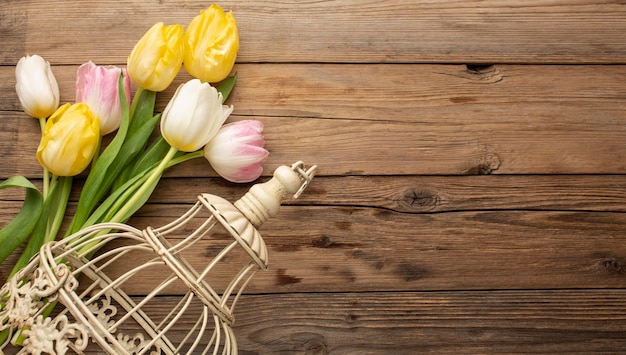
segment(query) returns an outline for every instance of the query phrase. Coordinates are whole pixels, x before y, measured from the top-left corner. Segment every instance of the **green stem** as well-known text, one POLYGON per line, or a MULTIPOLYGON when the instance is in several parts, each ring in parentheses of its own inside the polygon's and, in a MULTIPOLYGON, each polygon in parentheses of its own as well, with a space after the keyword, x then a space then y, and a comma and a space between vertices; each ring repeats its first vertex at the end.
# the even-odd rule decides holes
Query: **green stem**
POLYGON ((136 110, 137 106, 139 102, 143 92, 146 89, 139 87, 136 91, 134 96, 133 97, 130 108, 129 113, 130 113, 130 117, 133 117, 136 110))
MULTIPOLYGON (((44 200, 45 200, 48 194, 50 186, 49 178, 49 172, 47 168, 43 167, 43 196, 44 200)), ((42 134, 43 135, 45 128, 46 122, 46 118, 40 118, 39 121, 42 134)))
POLYGON ((171 160, 168 165, 167 168, 169 168, 178 164, 195 158, 202 157, 204 156, 204 152, 202 149, 200 150, 182 155, 171 160))
MULTIPOLYGON (((56 175, 52 174, 50 174, 49 185, 51 189, 55 187, 58 180, 58 177, 56 175)), ((50 195, 50 194, 51 193, 47 194, 50 195)))
POLYGON ((124 221, 126 215, 148 190, 153 183, 160 177, 168 166, 168 165, 178 151, 175 147, 170 147, 170 148, 167 154, 157 167, 152 171, 148 178, 126 203, 110 220, 110 222, 120 222, 124 221))
POLYGON ((127 214, 132 205, 145 194, 147 190, 163 172, 159 170, 164 170, 181 163, 204 155, 202 150, 178 156, 176 156, 177 151, 169 145, 168 151, 165 157, 161 159, 160 163, 152 168, 131 185, 125 188, 125 191, 118 197, 113 205, 109 209, 109 213, 101 220, 120 222, 125 222, 126 218, 118 215, 116 218, 116 214, 127 214), (122 206, 126 206, 125 211, 119 212, 122 206), (165 169, 160 165, 166 164, 165 169))
POLYGON ((72 185, 73 177, 60 177, 57 182, 61 186, 57 187, 60 190, 55 194, 54 207, 54 214, 51 214, 48 218, 48 224, 45 237, 44 238, 44 243, 46 243, 55 240, 61 226, 67 206, 72 185))
MULTIPOLYGON (((170 147, 166 155, 159 164, 140 179, 131 185, 127 187, 123 194, 119 196, 116 202, 123 203, 123 207, 118 210, 111 216, 106 216, 104 220, 108 222, 124 223, 128 218, 128 214, 136 207, 135 205, 140 201, 153 185, 161 177, 163 173, 169 166, 178 151, 175 147, 170 147)), ((96 242, 92 242, 82 247, 79 251, 80 254, 85 254, 89 260, 96 251, 94 248, 96 242)), ((95 237, 109 233, 109 230, 102 230, 93 237, 95 237)), ((118 208, 117 204, 110 207, 110 211, 114 211, 118 208)))
POLYGON ((126 188, 122 195, 118 197, 116 202, 109 209, 109 211, 114 211, 107 214, 103 220, 119 222, 125 222, 127 216, 122 218, 123 214, 127 214, 129 209, 135 204, 137 200, 141 198, 155 181, 162 175, 164 170, 181 163, 204 155, 202 150, 182 155, 176 157, 177 150, 169 146, 168 151, 165 156, 158 165, 151 169, 143 176, 131 185, 126 188), (121 211, 122 205, 126 207, 124 211, 121 211), (164 168, 162 164, 166 164, 164 168))
MULTIPOLYGON (((114 216, 122 209, 122 206, 127 206, 126 210, 132 207, 128 205, 128 204, 131 199, 137 192, 146 182, 156 167, 154 169, 147 172, 146 171, 146 175, 142 176, 137 180, 133 183, 128 186, 116 200, 108 209, 109 212, 100 220, 104 221, 113 221, 114 216)), ((114 222, 125 222, 126 218, 121 217, 114 222)), ((88 224, 86 222, 85 228, 88 224)))
POLYGON ((93 157, 91 163, 92 166, 95 165, 100 155, 101 151, 100 151, 102 139, 102 136, 99 136, 97 146, 93 157))

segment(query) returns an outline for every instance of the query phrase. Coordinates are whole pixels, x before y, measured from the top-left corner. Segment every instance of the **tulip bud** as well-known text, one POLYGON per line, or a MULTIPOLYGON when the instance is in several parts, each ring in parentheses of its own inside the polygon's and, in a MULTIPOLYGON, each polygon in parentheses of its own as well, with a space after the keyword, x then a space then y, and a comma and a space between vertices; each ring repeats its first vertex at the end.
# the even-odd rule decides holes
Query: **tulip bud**
POLYGON ((256 179, 261 175, 263 168, 262 166, 270 153, 264 148, 265 141, 261 133, 263 129, 263 123, 256 120, 246 120, 230 123, 225 125, 220 129, 215 137, 205 146, 204 151, 205 156, 215 171, 221 176, 227 180, 240 183, 250 182, 256 179))
POLYGON ((161 132, 166 141, 173 147, 183 152, 193 152, 203 147, 214 136, 233 110, 233 106, 226 106, 222 104, 222 94, 209 84, 193 79, 179 86, 163 112, 160 125, 161 132))
POLYGON ((45 118, 51 115, 59 106, 60 97, 58 84, 49 64, 40 56, 35 55, 22 57, 18 62, 16 68, 16 91, 21 104, 25 112, 35 118, 45 118))
POLYGON ((94 115, 98 118, 100 127, 100 135, 105 135, 117 129, 120 125, 122 112, 119 89, 119 83, 120 75, 123 75, 124 89, 127 103, 130 101, 130 79, 126 71, 114 66, 96 66, 93 62, 89 61, 79 67, 77 72, 76 87, 76 102, 82 102, 87 104, 94 115))
POLYGON ((155 24, 149 29, 135 46, 129 56, 127 66, 130 77, 136 84, 145 89, 158 92, 166 89, 172 82, 179 71, 183 60, 183 51, 184 47, 183 43, 184 29, 183 25, 175 25, 165 26, 162 21, 155 24))
POLYGON ((79 103, 71 105, 69 103, 62 106, 50 116, 46 123, 36 155, 37 159, 41 165, 57 176, 73 176, 79 174, 88 166, 94 155, 99 144, 99 121, 93 114, 87 104, 79 103))
POLYGON ((205 82, 217 82, 226 78, 232 70, 239 47, 239 39, 237 25, 231 11, 225 14, 219 5, 213 4, 193 19, 187 28, 185 35, 184 66, 187 72, 205 82))

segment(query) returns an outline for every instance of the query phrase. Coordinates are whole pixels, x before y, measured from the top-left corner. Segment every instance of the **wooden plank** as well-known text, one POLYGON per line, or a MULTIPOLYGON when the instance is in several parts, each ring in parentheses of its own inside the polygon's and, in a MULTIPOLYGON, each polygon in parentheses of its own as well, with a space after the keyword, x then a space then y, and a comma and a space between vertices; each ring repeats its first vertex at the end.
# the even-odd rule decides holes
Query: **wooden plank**
MULTIPOLYGON (((290 205, 370 207, 408 213, 432 213, 439 212, 513 210, 626 212, 626 182, 621 176, 607 175, 566 175, 556 176, 534 175, 490 175, 486 176, 380 176, 316 177, 314 181, 298 199, 289 199, 284 202, 290 205)), ((232 184, 218 178, 170 178, 162 180, 151 198, 151 203, 168 204, 195 201, 197 194, 207 192, 234 201, 246 192, 251 184, 232 184)))
MULTIPOLYGON (((569 126, 557 127, 537 133, 525 130, 513 131, 515 125, 495 124, 485 128, 463 129, 430 125, 418 125, 393 122, 358 122, 352 120, 286 119, 254 117, 265 122, 266 147, 271 153, 266 165, 266 172, 272 172, 278 165, 289 164, 299 160, 320 166, 319 173, 323 175, 368 175, 411 174, 434 175, 519 174, 623 174, 626 170, 618 152, 626 151, 626 132, 623 127, 616 124, 600 125, 591 122, 574 127, 569 126)), ((2 178, 18 174, 33 177, 40 176, 40 168, 34 156, 39 138, 36 129, 21 119, 12 119, 0 114, 3 126, 8 124, 29 125, 29 131, 20 130, 18 141, 3 141, 1 150, 7 153, 4 158, 4 167, 0 171, 2 178)), ((170 170, 173 176, 216 176, 205 160, 200 158, 170 170)))
POLYGON ((435 354, 556 353, 620 353, 626 345, 626 315, 624 311, 624 290, 565 290, 559 291, 456 292, 414 293, 318 294, 265 295, 244 297, 235 312, 237 318, 234 329, 243 353, 376 354, 413 354, 431 353, 435 354))
MULTIPOLYGON (((435 124, 416 124, 391 121, 370 121, 339 119, 292 118, 233 116, 231 120, 258 119, 265 123, 266 148, 271 152, 265 167, 266 173, 271 172, 278 166, 301 160, 311 164, 318 164, 320 175, 474 175, 497 174, 624 174, 626 170, 620 152, 626 151, 626 128, 615 120, 625 112, 604 113, 592 122, 585 113, 576 124, 560 124, 553 121, 545 122, 543 129, 522 127, 513 122, 494 122, 490 124, 468 123, 461 127, 435 124)), ((34 156, 40 135, 34 121, 12 113, 0 113, 0 127, 18 126, 17 139, 0 141, 0 149, 4 154, 0 177, 5 178, 13 175, 40 176, 40 168, 34 156)), ((170 176, 193 177, 216 176, 205 159, 199 158, 170 170, 170 176)), ((14 128, 10 128, 2 136, 15 136, 14 128)))
MULTIPOLYGON (((243 296, 236 305, 234 331, 241 354, 391 354, 511 354, 515 353, 534 354, 562 353, 575 354, 621 354, 626 344, 625 290, 577 290, 523 291, 473 292, 386 293, 380 292, 340 294, 319 293, 243 296)), ((146 307, 150 315, 161 318, 175 306, 177 297, 164 297, 146 307)), ((200 307, 196 307, 175 325, 170 334, 181 337, 200 313, 200 307)), ((93 343, 88 353, 95 353, 99 350, 93 343)))
MULTIPOLYGON (((622 2, 581 0, 529 1, 403 1, 399 0, 380 2, 345 0, 329 2, 291 3, 276 1, 219 2, 226 9, 232 9, 238 22, 242 44, 238 60, 242 62, 296 62, 487 63, 626 63, 626 7, 622 2)), ((153 23, 161 21, 186 25, 196 14, 207 6, 206 1, 165 2, 126 1, 122 7, 115 0, 83 1, 79 7, 69 2, 43 0, 11 1, 1 8, 3 21, 3 45, 0 49, 0 65, 13 65, 23 53, 39 53, 55 63, 78 64, 92 59, 98 63, 124 63, 128 54, 136 42, 153 23), (17 34, 16 29, 25 29, 17 34)))
MULTIPOLYGON (((288 200, 278 216, 260 229, 269 249, 269 270, 258 273, 237 305, 235 329, 242 354, 271 353, 369 354, 408 353, 582 353, 621 354, 626 345, 626 197, 625 162, 626 2, 603 0, 517 0, 400 1, 337 0, 320 2, 226 1, 219 4, 233 9, 239 25, 242 45, 235 70, 240 79, 229 103, 236 105, 232 120, 262 119, 270 155, 262 181, 279 165, 301 160, 319 165, 319 176, 299 200, 288 200)), ((136 40, 156 21, 185 24, 209 3, 199 1, 82 0, 81 4, 50 0, 5 0, 0 10, 0 179, 23 173, 39 184, 40 169, 33 155, 39 139, 39 124, 22 113, 14 89, 14 66, 21 55, 37 53, 51 61, 60 83, 63 103, 73 101, 75 70, 84 61, 122 65, 136 40)), ((198 193, 210 192, 234 201, 252 184, 232 184, 218 178, 206 162, 199 158, 170 171, 151 200, 130 222, 140 228, 163 225, 188 210, 198 193)), ((201 268, 232 239, 224 230, 219 229, 185 254, 193 264, 201 268)), ((219 293, 248 258, 237 247, 209 277, 219 293)), ((0 191, 0 227, 19 211, 23 190, 0 191)), ((156 267, 127 284, 130 294, 145 294, 168 273, 156 267)), ((186 288, 178 283, 146 308, 162 317, 170 310, 186 288)), ((132 255, 112 265, 114 276, 145 259, 132 255)), ((191 78, 182 72, 172 87, 158 96, 157 109, 162 110, 176 85, 191 78)), ((171 238, 176 242, 204 219, 198 217, 171 238)), ((4 279, 15 256, 0 266, 0 282, 4 279)), ((190 327, 191 315, 175 326, 179 334, 190 327)), ((74 188, 69 213, 75 208, 78 186, 74 188)))
MULTIPOLYGON (((261 230, 269 250, 270 270, 258 274, 247 289, 250 293, 287 292, 334 292, 454 290, 585 288, 625 288, 626 218, 625 213, 603 212, 490 211, 478 211, 416 214, 400 213, 378 208, 317 206, 285 206, 276 218, 267 222, 261 230)), ((158 227, 170 222, 189 208, 191 204, 148 204, 132 218, 131 224, 139 228, 158 227)), ((184 255, 197 268, 203 268, 214 255, 233 240, 225 231, 216 228, 211 237, 200 242, 184 255)), ((234 274, 250 257, 234 253, 210 278, 217 288, 224 287, 234 274)), ((167 274, 156 267, 132 282, 128 289, 133 294, 146 294, 152 282, 157 282, 167 274)), ((111 272, 118 273, 146 260, 139 253, 116 262, 111 272)), ((16 213, 20 203, 6 202, 0 214, 0 220, 6 220, 16 213)), ((172 243, 179 241, 204 219, 198 219, 171 237, 172 243)), ((175 288, 170 291, 176 294, 182 290, 175 288)), ((111 248, 124 242, 112 242, 111 248)))
MULTIPOLYGON (((625 113, 622 100, 626 92, 620 81, 626 74, 626 66, 496 66, 477 72, 463 66, 389 65, 355 66, 333 65, 308 66, 300 65, 239 66, 240 80, 231 101, 236 107, 232 120, 255 118, 264 121, 268 148, 271 152, 266 171, 272 171, 276 166, 302 160, 320 165, 320 173, 326 175, 449 174, 624 174, 626 167, 619 152, 626 151, 625 113), (371 76, 357 74, 364 70, 371 71, 371 76), (422 85, 414 85, 422 78, 422 85), (317 88, 316 95, 309 94, 317 88)), ((36 177, 40 170, 33 156, 39 137, 37 124, 20 113, 2 112, 0 149, 12 170, 0 169, 1 178, 17 173, 36 177)), ((213 174, 204 161, 195 161, 176 171, 177 176, 205 176, 213 174)), ((71 101, 74 67, 61 67, 63 100, 71 101)), ((3 90, 7 109, 18 110, 10 79, 3 90)), ((2 68, 3 78, 12 76, 12 68, 2 68)))
MULTIPOLYGON (((529 126, 558 118, 573 121, 556 122, 565 124, 574 123, 577 117, 569 119, 570 115, 590 115, 592 110, 596 111, 593 116, 616 115, 622 109, 626 88, 622 85, 626 72, 626 65, 602 66, 591 65, 585 66, 497 65, 480 67, 461 65, 414 65, 410 64, 390 65, 381 64, 361 65, 311 64, 237 64, 233 70, 239 77, 228 103, 235 106, 235 114, 260 116, 333 118, 375 120, 389 120, 417 123, 435 123, 461 126, 469 119, 479 119, 483 124, 495 119, 509 121, 524 120, 529 126), (605 111, 600 115, 597 111, 600 106, 605 111)), ((0 67, 0 107, 2 111, 22 111, 15 90, 15 66, 0 67)), ((74 102, 75 86, 77 65, 65 66, 53 65, 53 70, 60 86, 61 102, 74 102)), ((177 86, 192 78, 182 70, 172 85, 157 97, 157 110, 161 111, 172 96, 177 86)))
MULTIPOLYGON (((378 176, 316 177, 305 193, 297 199, 288 199, 283 203, 295 206, 327 206, 370 207, 408 213, 430 213, 441 212, 509 210, 626 212, 626 181, 619 176, 611 175, 564 175, 556 176, 534 175, 489 175, 485 176, 378 176)), ((252 184, 234 184, 219 178, 186 178, 164 178, 149 200, 153 204, 193 203, 200 193, 211 193, 233 201, 241 197, 252 184)), ((7 189, 0 192, 0 202, 22 201, 25 193, 19 189, 7 189)), ((82 180, 77 178, 70 201, 77 201, 82 180)), ((258 182, 266 181, 270 177, 262 177, 258 182)), ((69 208, 70 214, 74 204, 70 204, 69 208)))
MULTIPOLYGON (((623 192, 626 188, 625 183, 617 176, 594 175, 582 176, 529 176, 492 175, 488 176, 422 176, 388 177, 377 176, 363 177, 317 177, 300 199, 287 199, 284 204, 292 206, 322 206, 375 208, 407 213, 434 213, 468 211, 524 210, 582 212, 586 211, 607 212, 625 212, 626 198, 623 192)), ((233 202, 242 196, 252 184, 233 184, 219 178, 168 178, 161 181, 148 203, 157 205, 182 204, 192 204, 200 193, 212 193, 233 202)), ((0 190, 0 204, 13 207, 0 217, 0 225, 4 225, 16 214, 24 195, 23 189, 0 190)), ((73 214, 81 182, 77 180, 67 212, 69 217, 73 214)), ((148 213, 140 212, 143 217, 148 213)))
POLYGON ((26 1, 12 0, 5 0, 0 8, 0 37, 2 44, 0 51, 0 65, 15 65, 20 57, 28 53, 26 42, 27 42, 27 33, 26 29, 28 21, 28 5, 26 1))
MULTIPOLYGON (((389 120, 416 123, 435 123, 460 126, 474 119, 481 123, 489 123, 497 117, 498 121, 521 121, 529 125, 535 125, 559 118, 561 124, 574 124, 580 115, 588 117, 594 109, 594 119, 601 119, 605 115, 618 115, 623 108, 623 101, 626 91, 622 83, 626 73, 626 65, 603 66, 533 65, 499 65, 487 66, 403 64, 397 65, 376 64, 366 65, 308 64, 237 64, 233 70, 239 77, 228 103, 235 106, 235 114, 249 116, 275 116, 282 117, 359 119, 377 121, 389 120), (600 107, 604 113, 597 113, 600 107)), ((15 90, 15 66, 0 67, 0 110, 5 111, 22 111, 15 90)), ((53 65, 53 70, 60 86, 61 102, 74 102, 77 65, 66 66, 53 65)), ((162 111, 178 85, 192 78, 182 70, 172 85, 157 97, 157 111, 162 111)), ((622 120, 623 116, 617 116, 616 120, 622 120)), ((542 127, 528 126, 529 129, 542 127)))
MULTIPOLYGON (((396 290, 519 289, 625 287, 624 268, 626 249, 625 215, 621 213, 584 212, 531 212, 523 211, 442 213, 421 215, 404 214, 369 208, 331 207, 299 207, 284 207, 278 217, 265 224, 261 230, 269 249, 271 261, 269 272, 260 272, 249 286, 249 292, 332 292, 396 290)), ((142 228, 159 220, 167 223, 188 207, 158 205, 145 208, 146 220, 139 213, 133 223, 142 228)), ((189 257, 197 265, 205 265, 212 252, 230 239, 218 232, 215 240, 201 244, 189 257)), ((242 265, 242 259, 232 259, 234 270, 242 265)), ((227 280, 234 275, 227 273, 221 276, 227 280)))
MULTIPOLYGON (((270 156, 265 166, 267 172, 273 171, 277 166, 301 160, 311 164, 318 164, 320 175, 378 175, 382 174, 415 175, 553 174, 625 174, 626 167, 619 158, 621 152, 626 151, 626 129, 610 117, 602 124, 589 121, 572 126, 547 122, 544 131, 535 131, 514 124, 496 123, 489 125, 466 126, 425 124, 421 125, 397 122, 378 122, 372 121, 277 118, 253 117, 264 122, 266 143, 270 156)), ((40 176, 40 168, 34 156, 39 140, 38 129, 28 119, 0 113, 0 126, 19 125, 17 142, 8 140, 1 142, 1 151, 5 152, 4 164, 0 169, 2 179, 17 174, 32 177, 40 176)), ((200 158, 171 169, 172 176, 216 176, 205 160, 200 158)), ((233 121, 252 117, 233 116, 233 121)))
MULTIPOLYGON (((522 210, 583 212, 587 211, 626 212, 625 182, 617 176, 592 175, 584 176, 525 176, 491 175, 487 176, 422 176, 388 177, 375 176, 365 177, 317 177, 304 194, 297 200, 289 199, 284 202, 291 206, 322 206, 375 208, 407 213, 434 213, 468 211, 522 210)), ((167 178, 162 181, 150 200, 150 205, 192 204, 200 193, 212 193, 234 202, 246 192, 251 184, 233 184, 218 178, 167 178)), ((0 190, 0 201, 6 213, 0 215, 0 226, 5 225, 16 213, 25 194, 21 189, 0 190)), ((14 254, 1 268, 0 275, 6 275, 16 259, 14 254)), ((316 243, 330 246, 335 242, 322 236, 316 243)), ((140 211, 143 223, 147 224, 148 212, 140 211)), ((77 201, 79 189, 75 188, 70 201, 77 201)), ((76 204, 71 202, 67 212, 71 217, 76 204)), ((340 227, 340 223, 330 227, 329 231, 340 227)), ((151 210, 162 210, 151 206, 151 210)), ((165 215, 166 220, 174 217, 165 215)), ((333 234, 343 232, 333 230, 333 234)), ((64 226, 70 222, 68 217, 64 226)))

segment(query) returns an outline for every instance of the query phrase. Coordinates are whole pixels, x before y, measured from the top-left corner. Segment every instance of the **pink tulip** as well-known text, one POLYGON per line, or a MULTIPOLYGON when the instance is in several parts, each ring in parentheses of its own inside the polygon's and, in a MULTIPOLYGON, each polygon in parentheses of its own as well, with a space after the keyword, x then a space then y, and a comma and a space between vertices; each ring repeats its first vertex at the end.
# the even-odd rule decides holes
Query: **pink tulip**
POLYGON ((103 136, 117 129, 120 125, 122 112, 121 108, 119 88, 119 83, 120 75, 123 75, 125 95, 128 103, 130 100, 130 79, 125 69, 121 69, 114 66, 97 66, 90 61, 78 67, 76 83, 76 102, 86 103, 98 119, 100 123, 100 135, 103 136))
POLYGON ((241 183, 250 182, 256 179, 261 175, 263 168, 262 166, 270 153, 264 148, 265 140, 261 133, 263 129, 263 123, 255 120, 245 120, 224 125, 218 132, 216 136, 205 146, 204 153, 206 158, 217 173, 228 181, 241 183))

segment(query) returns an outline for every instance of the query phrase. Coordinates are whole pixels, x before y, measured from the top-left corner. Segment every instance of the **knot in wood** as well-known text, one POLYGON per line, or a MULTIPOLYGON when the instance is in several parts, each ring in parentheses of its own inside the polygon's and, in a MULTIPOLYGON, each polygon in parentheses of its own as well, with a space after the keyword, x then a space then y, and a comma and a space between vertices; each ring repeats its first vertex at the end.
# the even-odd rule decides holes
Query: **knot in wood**
POLYGON ((614 257, 608 257, 601 261, 602 268, 603 267, 608 273, 613 274, 623 274, 624 272, 624 267, 621 261, 614 257))
POLYGON ((328 345, 325 336, 320 334, 308 332, 299 332, 301 333, 296 333, 291 336, 291 341, 293 342, 295 349, 299 350, 301 353, 309 355, 324 355, 329 353, 328 345))
POLYGON ((468 175, 488 175, 499 169, 501 165, 501 159, 499 155, 495 153, 486 153, 481 156, 479 161, 477 165, 467 169, 465 173, 468 175))
POLYGON ((410 208, 412 210, 418 210, 431 209, 439 205, 440 201, 440 197, 435 193, 431 191, 422 189, 410 189, 405 191, 402 200, 403 204, 410 208))
POLYGON ((477 65, 467 64, 465 73, 464 77, 465 77, 471 80, 476 81, 483 83, 496 83, 502 80, 503 76, 499 69, 495 66, 490 64, 482 65, 477 65))

